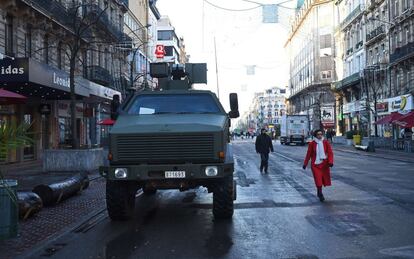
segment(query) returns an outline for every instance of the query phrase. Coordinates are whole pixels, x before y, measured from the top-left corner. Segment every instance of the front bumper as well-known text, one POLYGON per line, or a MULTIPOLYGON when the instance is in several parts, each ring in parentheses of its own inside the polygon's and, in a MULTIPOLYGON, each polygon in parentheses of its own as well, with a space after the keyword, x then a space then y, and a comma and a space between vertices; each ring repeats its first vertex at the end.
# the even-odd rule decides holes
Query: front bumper
POLYGON ((186 171, 185 178, 178 178, 178 180, 193 180, 214 179, 218 179, 233 175, 234 167, 234 163, 222 163, 200 164, 193 164, 190 163, 186 164, 177 164, 155 165, 150 165, 146 164, 140 165, 124 165, 104 166, 99 168, 99 171, 102 176, 110 180, 131 180, 140 181, 163 180, 173 180, 170 178, 165 178, 165 171, 186 171), (115 168, 126 168, 128 171, 127 177, 121 179, 115 177, 115 168), (217 166, 218 170, 217 176, 206 176, 205 169, 208 166, 217 166))
POLYGON ((290 136, 290 143, 304 143, 304 137, 302 136, 290 136))

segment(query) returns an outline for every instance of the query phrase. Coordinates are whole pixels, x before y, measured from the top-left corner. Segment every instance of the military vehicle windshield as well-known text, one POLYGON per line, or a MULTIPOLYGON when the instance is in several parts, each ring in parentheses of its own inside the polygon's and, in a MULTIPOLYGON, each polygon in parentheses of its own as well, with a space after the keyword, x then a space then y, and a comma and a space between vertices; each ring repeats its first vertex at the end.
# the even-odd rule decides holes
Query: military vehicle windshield
POLYGON ((212 96, 208 94, 170 94, 166 95, 143 95, 139 96, 135 99, 131 105, 128 110, 128 114, 140 115, 163 114, 172 114, 215 113, 221 113, 220 109, 218 105, 212 96))

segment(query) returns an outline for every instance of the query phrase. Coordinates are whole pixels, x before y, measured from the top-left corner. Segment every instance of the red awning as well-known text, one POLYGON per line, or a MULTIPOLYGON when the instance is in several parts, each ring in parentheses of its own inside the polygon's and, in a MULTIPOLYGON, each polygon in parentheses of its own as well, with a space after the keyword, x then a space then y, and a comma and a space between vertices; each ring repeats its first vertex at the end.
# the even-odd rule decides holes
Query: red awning
POLYGON ((10 91, 5 90, 1 88, 0 91, 0 104, 14 104, 23 103, 26 101, 27 97, 24 96, 10 91))
POLYGON ((414 111, 412 111, 393 122, 397 125, 405 128, 409 128, 414 127, 414 111))
POLYGON ((397 112, 394 112, 384 117, 376 122, 374 123, 377 124, 390 124, 402 117, 404 116, 404 115, 397 112))
POLYGON ((109 119, 111 118, 107 118, 103 120, 102 120, 97 123, 99 125, 107 126, 111 126, 115 124, 115 120, 109 119))

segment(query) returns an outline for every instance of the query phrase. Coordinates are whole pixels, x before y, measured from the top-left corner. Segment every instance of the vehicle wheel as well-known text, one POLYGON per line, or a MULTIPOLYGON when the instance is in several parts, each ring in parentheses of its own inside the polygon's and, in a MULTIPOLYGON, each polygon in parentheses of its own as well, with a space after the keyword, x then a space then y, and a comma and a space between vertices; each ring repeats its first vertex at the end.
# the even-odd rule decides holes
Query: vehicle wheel
POLYGON ((147 195, 154 195, 157 191, 158 190, 154 188, 150 188, 145 186, 142 188, 144 194, 147 195))
POLYGON ((221 182, 216 185, 213 192, 213 214, 216 219, 228 219, 232 217, 234 210, 233 202, 234 194, 234 190, 235 186, 232 177, 228 177, 221 182))
POLYGON ((135 194, 137 189, 131 186, 131 183, 127 182, 107 180, 106 185, 106 201, 108 213, 111 220, 119 221, 124 220, 130 219, 133 214, 135 206, 135 194))

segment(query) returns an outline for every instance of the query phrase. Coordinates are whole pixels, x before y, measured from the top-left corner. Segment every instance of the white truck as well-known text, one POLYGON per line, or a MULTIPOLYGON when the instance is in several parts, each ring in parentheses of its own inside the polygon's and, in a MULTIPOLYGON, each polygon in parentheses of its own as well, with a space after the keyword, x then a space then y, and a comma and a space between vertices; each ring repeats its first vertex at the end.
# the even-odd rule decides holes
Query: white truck
POLYGON ((309 131, 309 120, 307 115, 283 115, 281 121, 281 133, 280 140, 281 144, 289 145, 293 143, 301 145, 305 145, 306 141, 309 131))

